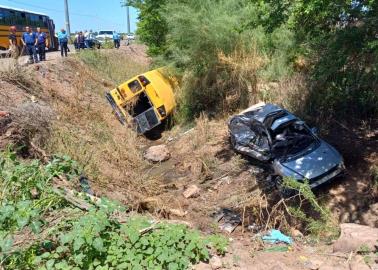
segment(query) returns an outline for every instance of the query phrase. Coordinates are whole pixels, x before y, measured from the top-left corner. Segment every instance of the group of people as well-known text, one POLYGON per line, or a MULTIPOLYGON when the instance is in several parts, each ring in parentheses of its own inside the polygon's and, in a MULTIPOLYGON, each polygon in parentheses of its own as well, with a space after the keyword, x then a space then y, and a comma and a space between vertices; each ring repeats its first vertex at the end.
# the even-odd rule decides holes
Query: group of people
MULTIPOLYGON (((21 44, 18 44, 17 37, 17 30, 16 26, 11 26, 9 35, 10 53, 13 58, 16 58, 20 55, 22 55, 25 49, 29 57, 29 63, 36 63, 46 60, 46 51, 49 47, 49 41, 47 33, 43 32, 39 26, 36 32, 33 31, 31 27, 27 26, 25 27, 25 31, 22 35, 21 40, 21 44), (19 49, 22 45, 22 50, 20 53, 19 49)), ((90 31, 78 32, 75 33, 74 45, 76 50, 88 48, 92 48, 95 44, 95 36, 91 29, 90 31)), ((69 52, 68 43, 70 38, 68 34, 65 29, 61 29, 61 30, 57 35, 58 40, 61 54, 62 57, 67 57, 67 53, 69 52)), ((114 32, 113 37, 114 47, 118 49, 120 47, 121 37, 118 33, 114 32)))
MULTIPOLYGON (((46 33, 41 31, 41 28, 37 27, 37 32, 33 32, 31 28, 28 26, 25 27, 25 31, 22 35, 21 40, 23 50, 26 49, 26 51, 29 56, 29 63, 36 63, 40 61, 46 61, 46 50, 49 46, 49 42, 46 33)), ((10 26, 10 32, 9 36, 10 52, 12 57, 16 58, 20 55, 19 50, 19 45, 17 41, 17 36, 16 34, 17 30, 16 26, 10 26)))
POLYGON ((83 31, 80 31, 75 33, 74 44, 76 50, 78 50, 88 48, 93 48, 94 44, 95 46, 94 42, 95 36, 92 30, 88 31, 86 29, 83 33, 83 31))

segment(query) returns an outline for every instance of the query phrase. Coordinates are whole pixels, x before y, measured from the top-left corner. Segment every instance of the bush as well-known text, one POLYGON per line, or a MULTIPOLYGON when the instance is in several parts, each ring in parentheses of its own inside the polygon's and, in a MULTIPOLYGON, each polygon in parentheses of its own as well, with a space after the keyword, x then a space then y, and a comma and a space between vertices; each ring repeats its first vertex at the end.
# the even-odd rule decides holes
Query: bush
POLYGON ((285 67, 290 55, 289 51, 293 46, 292 35, 290 31, 285 28, 280 28, 268 34, 258 19, 268 6, 264 6, 244 0, 232 1, 206 1, 167 1, 165 12, 165 17, 168 26, 167 47, 164 56, 165 63, 175 68, 182 79, 182 84, 178 95, 179 103, 179 111, 182 119, 191 120, 198 116, 203 111, 216 115, 232 112, 241 107, 246 107, 251 100, 256 101, 257 97, 256 88, 259 72, 263 73, 267 79, 274 79, 290 74, 290 68, 285 67))
POLYGON ((293 190, 298 194, 300 200, 299 205, 297 200, 292 201, 288 208, 287 208, 290 215, 296 220, 304 223, 306 231, 316 238, 332 238, 337 236, 339 232, 338 233, 337 222, 333 218, 331 213, 329 209, 321 205, 318 201, 315 195, 307 182, 302 183, 290 178, 285 178, 283 183, 286 188, 293 190), (305 207, 304 203, 308 203, 307 208, 305 207))
MULTIPOLYGON (((62 176, 73 179, 78 177, 81 171, 76 163, 67 157, 57 157, 46 165, 42 165, 39 161, 21 162, 11 150, 0 154, 0 186, 2 193, 0 208, 0 267, 7 269, 156 269, 186 269, 200 261, 207 261, 209 257, 209 248, 220 254, 225 254, 228 242, 224 237, 215 235, 204 237, 197 231, 182 225, 154 222, 140 216, 128 216, 126 222, 121 223, 117 217, 125 213, 126 208, 117 202, 113 202, 105 198, 100 199, 95 202, 88 199, 88 203, 92 206, 87 213, 78 209, 74 211, 63 198, 54 191, 52 184, 53 177, 62 176), (22 241, 13 242, 16 237, 22 241)), ((79 194, 81 199, 86 198, 86 194, 79 194)))

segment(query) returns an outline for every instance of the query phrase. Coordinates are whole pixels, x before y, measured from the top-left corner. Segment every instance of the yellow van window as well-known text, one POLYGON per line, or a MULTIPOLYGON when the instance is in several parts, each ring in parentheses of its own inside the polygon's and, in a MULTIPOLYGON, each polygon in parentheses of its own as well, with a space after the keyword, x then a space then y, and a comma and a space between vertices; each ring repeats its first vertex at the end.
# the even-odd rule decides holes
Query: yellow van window
POLYGON ((142 88, 142 87, 139 82, 138 80, 135 80, 131 82, 128 85, 129 89, 134 93, 135 93, 141 90, 142 88))

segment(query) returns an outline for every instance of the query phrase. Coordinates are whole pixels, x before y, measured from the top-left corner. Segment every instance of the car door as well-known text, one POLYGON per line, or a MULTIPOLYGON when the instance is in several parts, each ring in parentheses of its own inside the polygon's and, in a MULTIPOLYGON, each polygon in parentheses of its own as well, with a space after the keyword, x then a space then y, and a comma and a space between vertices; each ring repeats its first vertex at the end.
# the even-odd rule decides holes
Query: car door
POLYGON ((270 149, 269 138, 266 131, 264 127, 261 123, 257 122, 255 122, 251 128, 257 136, 251 141, 252 145, 251 146, 255 152, 256 159, 260 160, 261 161, 266 161, 270 160, 271 156, 270 149))

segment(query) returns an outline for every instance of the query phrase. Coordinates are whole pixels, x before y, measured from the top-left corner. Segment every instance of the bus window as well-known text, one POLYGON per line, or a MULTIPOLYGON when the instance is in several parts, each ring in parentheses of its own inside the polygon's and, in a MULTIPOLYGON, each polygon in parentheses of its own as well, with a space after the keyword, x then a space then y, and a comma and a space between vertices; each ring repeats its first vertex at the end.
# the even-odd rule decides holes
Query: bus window
POLYGON ((11 24, 11 20, 9 11, 5 10, 0 10, 0 21, 1 23, 6 25, 9 24, 7 25, 11 24))
POLYGON ((28 15, 30 22, 31 26, 36 27, 38 26, 38 22, 39 20, 38 16, 33 14, 29 14, 29 17, 28 15))
POLYGON ((23 26, 28 24, 27 17, 26 19, 26 14, 23 12, 21 12, 20 25, 24 25, 23 26))
POLYGON ((48 20, 46 16, 44 16, 42 17, 43 25, 44 27, 48 27, 48 20))
POLYGON ((22 26, 20 25, 24 25, 22 15, 22 13, 18 11, 15 11, 14 23, 17 25, 22 26))
POLYGON ((141 90, 142 88, 142 87, 139 82, 138 80, 135 80, 131 82, 128 85, 129 89, 134 93, 135 93, 141 90))
POLYGON ((4 23, 5 17, 5 11, 1 9, 0 10, 0 22, 3 23, 4 23))

